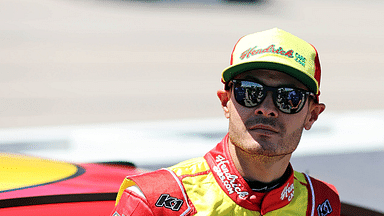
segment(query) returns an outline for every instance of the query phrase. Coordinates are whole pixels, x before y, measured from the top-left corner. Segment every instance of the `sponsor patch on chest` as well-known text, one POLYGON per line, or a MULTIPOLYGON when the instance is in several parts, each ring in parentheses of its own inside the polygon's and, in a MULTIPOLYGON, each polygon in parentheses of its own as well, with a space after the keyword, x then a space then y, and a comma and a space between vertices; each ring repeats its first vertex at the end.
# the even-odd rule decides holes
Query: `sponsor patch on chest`
POLYGON ((183 203, 183 200, 173 197, 172 197, 168 194, 161 194, 161 195, 157 201, 155 205, 157 207, 164 207, 173 211, 179 211, 183 203))
POLYGON ((322 203, 323 204, 318 205, 317 209, 318 213, 319 216, 325 216, 331 213, 332 212, 332 208, 328 199, 326 200, 322 203))

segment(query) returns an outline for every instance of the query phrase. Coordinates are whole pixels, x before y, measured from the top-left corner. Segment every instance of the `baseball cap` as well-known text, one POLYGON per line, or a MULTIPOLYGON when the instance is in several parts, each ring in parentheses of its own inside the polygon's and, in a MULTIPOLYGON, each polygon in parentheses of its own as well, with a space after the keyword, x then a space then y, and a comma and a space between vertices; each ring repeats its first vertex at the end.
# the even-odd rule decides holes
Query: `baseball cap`
POLYGON ((251 34, 241 37, 235 45, 231 55, 230 66, 225 69, 222 73, 222 82, 226 83, 232 79, 237 75, 246 71, 257 69, 268 69, 275 70, 286 73, 300 81, 312 92, 316 94, 317 100, 320 94, 319 88, 320 84, 321 70, 320 63, 317 51, 314 46, 299 38, 283 30, 276 28, 251 34))

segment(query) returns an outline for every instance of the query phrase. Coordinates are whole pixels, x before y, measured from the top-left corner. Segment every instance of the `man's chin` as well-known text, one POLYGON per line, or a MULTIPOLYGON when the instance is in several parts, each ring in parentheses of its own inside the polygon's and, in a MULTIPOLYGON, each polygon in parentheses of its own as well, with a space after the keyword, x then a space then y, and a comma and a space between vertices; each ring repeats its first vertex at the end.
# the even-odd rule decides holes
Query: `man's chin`
POLYGON ((282 150, 274 147, 275 146, 270 146, 273 144, 258 143, 256 147, 243 148, 242 150, 254 157, 259 156, 265 157, 266 158, 270 158, 283 157, 292 154, 294 150, 290 151, 280 151, 282 150))
POLYGON ((254 146, 244 146, 240 147, 241 150, 248 154, 252 156, 261 156, 270 157, 279 156, 279 153, 275 151, 277 150, 275 149, 267 149, 261 145, 257 143, 258 144, 254 144, 254 146))

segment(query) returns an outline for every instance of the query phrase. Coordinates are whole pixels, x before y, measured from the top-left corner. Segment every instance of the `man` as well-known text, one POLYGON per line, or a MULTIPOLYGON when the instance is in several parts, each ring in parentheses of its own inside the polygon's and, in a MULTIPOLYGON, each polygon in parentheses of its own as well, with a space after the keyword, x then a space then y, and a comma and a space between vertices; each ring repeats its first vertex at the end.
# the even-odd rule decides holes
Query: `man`
POLYGON ((189 160, 168 168, 137 176, 128 177, 124 180, 117 197, 117 204, 112 214, 116 216, 140 215, 215 215, 312 215, 325 216, 340 215, 340 201, 337 191, 333 186, 293 170, 289 160, 297 147, 304 129, 309 130, 325 108, 325 104, 319 103, 320 65, 317 51, 312 45, 285 31, 275 28, 269 30, 248 35, 241 38, 234 47, 231 57, 231 65, 222 72, 222 80, 225 89, 217 91, 225 116, 229 121, 228 133, 220 143, 203 157, 189 160))

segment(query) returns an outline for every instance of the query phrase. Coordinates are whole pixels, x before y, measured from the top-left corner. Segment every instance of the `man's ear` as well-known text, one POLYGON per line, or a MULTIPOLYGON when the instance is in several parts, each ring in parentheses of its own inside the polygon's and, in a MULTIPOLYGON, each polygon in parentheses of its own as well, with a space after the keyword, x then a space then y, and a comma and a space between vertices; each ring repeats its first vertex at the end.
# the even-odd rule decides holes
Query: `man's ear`
POLYGON ((224 90, 219 90, 217 91, 217 95, 219 99, 221 102, 221 103, 224 113, 225 116, 228 120, 229 116, 229 110, 227 105, 229 101, 230 97, 230 95, 229 91, 227 91, 223 89, 224 90))
POLYGON ((310 104, 308 116, 305 123, 304 127, 306 130, 310 130, 315 121, 317 120, 319 115, 324 111, 326 107, 325 104, 321 103, 317 103, 313 102, 310 104))

